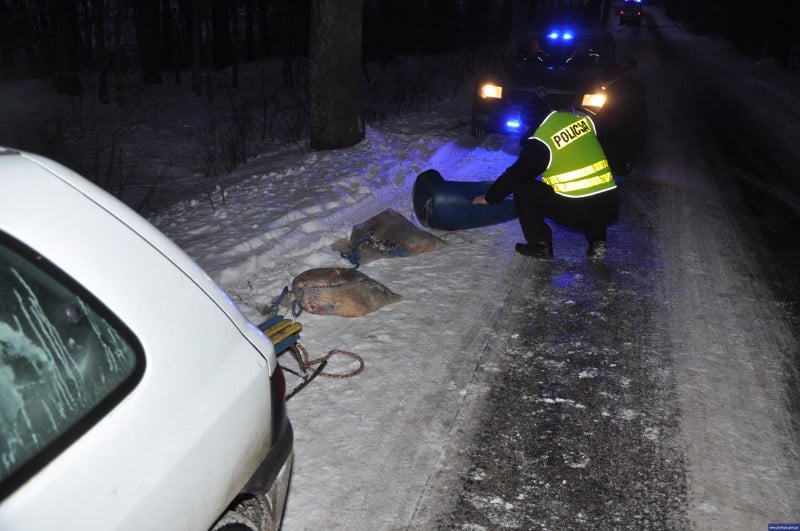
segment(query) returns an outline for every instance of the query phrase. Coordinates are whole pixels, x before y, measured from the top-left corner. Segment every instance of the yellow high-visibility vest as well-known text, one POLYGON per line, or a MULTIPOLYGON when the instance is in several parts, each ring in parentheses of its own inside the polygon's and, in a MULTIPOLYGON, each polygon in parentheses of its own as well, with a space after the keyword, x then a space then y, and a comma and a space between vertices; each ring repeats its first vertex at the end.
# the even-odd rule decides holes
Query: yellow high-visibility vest
POLYGON ((549 148, 551 155, 550 162, 547 168, 542 174, 542 180, 553 188, 556 193, 570 197, 584 197, 607 191, 616 187, 614 179, 604 152, 597 138, 593 121, 588 116, 578 116, 569 112, 551 112, 540 125, 531 137, 544 142, 549 148))

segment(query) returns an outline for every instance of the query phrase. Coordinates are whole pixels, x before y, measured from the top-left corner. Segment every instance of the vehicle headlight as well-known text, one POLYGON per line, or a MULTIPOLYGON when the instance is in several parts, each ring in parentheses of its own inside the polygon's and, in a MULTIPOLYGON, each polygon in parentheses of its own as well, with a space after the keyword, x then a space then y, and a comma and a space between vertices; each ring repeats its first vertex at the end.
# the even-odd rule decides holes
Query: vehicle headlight
POLYGON ((593 110, 597 110, 601 109, 604 105, 606 101, 607 97, 605 93, 599 92, 594 93, 584 94, 581 105, 584 107, 587 107, 593 110))
POLYGON ((483 98, 494 98, 498 99, 502 98, 502 87, 500 86, 489 83, 485 83, 480 88, 480 96, 483 98))

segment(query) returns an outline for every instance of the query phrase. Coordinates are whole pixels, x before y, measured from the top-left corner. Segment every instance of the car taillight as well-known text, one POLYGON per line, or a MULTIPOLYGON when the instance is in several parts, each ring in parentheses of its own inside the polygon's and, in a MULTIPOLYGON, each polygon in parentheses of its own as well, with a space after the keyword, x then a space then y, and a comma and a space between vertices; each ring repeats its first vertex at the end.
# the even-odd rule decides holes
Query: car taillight
POLYGON ((275 371, 273 375, 274 384, 276 388, 275 395, 282 400, 285 398, 286 390, 286 383, 285 376, 283 373, 282 367, 278 364, 275 371))
POLYGON ((286 414, 286 404, 285 400, 286 390, 286 379, 279 363, 270 379, 272 410, 272 445, 276 443, 288 422, 286 414))

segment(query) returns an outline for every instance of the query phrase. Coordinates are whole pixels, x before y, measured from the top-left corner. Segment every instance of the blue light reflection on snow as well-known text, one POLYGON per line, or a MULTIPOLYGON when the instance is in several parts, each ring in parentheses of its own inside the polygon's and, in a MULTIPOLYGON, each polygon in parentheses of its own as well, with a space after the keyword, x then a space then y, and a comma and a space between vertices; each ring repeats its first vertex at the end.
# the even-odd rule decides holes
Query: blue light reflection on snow
POLYGON ((572 284, 575 280, 575 276, 570 272, 564 272, 557 275, 552 279, 552 284, 557 287, 561 288, 565 288, 572 284))

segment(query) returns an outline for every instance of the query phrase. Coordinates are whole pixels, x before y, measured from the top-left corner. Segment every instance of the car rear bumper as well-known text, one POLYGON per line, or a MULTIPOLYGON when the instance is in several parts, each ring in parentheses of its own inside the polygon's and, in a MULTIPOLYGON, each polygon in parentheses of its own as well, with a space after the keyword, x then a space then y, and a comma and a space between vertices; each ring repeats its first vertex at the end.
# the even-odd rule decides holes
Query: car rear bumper
POLYGON ((233 526, 244 529, 263 529, 276 530, 280 528, 292 472, 293 460, 293 430, 288 418, 281 426, 281 430, 271 449, 234 502, 212 528, 212 531, 216 531, 233 526))
POLYGON ((267 520, 271 525, 264 526, 263 529, 276 530, 280 528, 289 487, 293 463, 293 429, 287 418, 282 425, 280 436, 265 460, 261 464, 246 486, 245 491, 259 496, 262 506, 262 519, 267 520))
POLYGON ((293 430, 290 422, 286 416, 280 425, 280 432, 272 448, 248 482, 242 491, 256 495, 277 495, 282 491, 284 495, 275 501, 270 507, 276 507, 276 502, 283 508, 283 500, 287 491, 291 470, 291 465, 293 458, 293 430))

